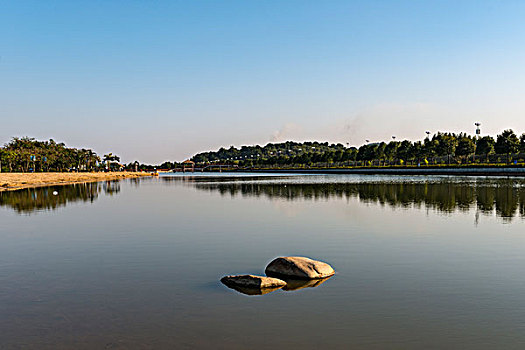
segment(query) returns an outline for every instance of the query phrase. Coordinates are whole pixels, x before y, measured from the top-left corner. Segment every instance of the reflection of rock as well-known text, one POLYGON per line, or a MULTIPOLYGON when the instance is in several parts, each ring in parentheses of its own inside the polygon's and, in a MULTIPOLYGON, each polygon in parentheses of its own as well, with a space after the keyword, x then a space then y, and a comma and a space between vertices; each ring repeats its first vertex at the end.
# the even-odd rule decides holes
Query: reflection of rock
POLYGON ((282 290, 287 291, 293 291, 305 288, 314 288, 319 286, 325 282, 332 277, 332 276, 321 279, 301 280, 294 280, 292 279, 286 280, 287 284, 282 289, 282 290))
POLYGON ((282 280, 276 278, 260 276, 250 275, 238 275, 236 276, 226 276, 221 279, 221 282, 227 286, 241 293, 249 295, 261 295, 269 293, 286 285, 286 282, 282 280))
POLYGON ((273 260, 266 268, 265 273, 269 276, 280 277, 278 276, 288 277, 296 279, 319 279, 331 276, 335 273, 332 267, 326 263, 314 260, 304 257, 280 257, 273 260))
POLYGON ((274 291, 282 288, 283 287, 266 288, 248 287, 244 287, 233 285, 226 285, 226 286, 239 292, 243 294, 250 295, 262 295, 270 293, 274 291))

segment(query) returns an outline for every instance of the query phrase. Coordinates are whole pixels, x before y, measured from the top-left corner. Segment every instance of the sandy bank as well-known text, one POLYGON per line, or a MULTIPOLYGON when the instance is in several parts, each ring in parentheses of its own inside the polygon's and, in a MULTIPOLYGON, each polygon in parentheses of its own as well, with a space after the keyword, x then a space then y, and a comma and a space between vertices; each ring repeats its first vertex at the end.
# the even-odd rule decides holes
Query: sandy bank
POLYGON ((132 178, 151 176, 151 174, 146 172, 112 172, 106 173, 100 172, 98 173, 0 173, 0 191, 13 190, 34 187, 56 185, 63 185, 75 183, 91 182, 132 178))

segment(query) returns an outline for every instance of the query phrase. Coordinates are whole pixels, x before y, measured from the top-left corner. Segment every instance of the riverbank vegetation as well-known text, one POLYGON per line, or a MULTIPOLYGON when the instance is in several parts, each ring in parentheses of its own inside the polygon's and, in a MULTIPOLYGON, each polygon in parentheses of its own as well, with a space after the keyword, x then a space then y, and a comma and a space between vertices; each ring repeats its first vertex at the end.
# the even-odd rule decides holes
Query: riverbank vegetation
POLYGON ((175 168, 179 163, 166 162, 161 165, 154 165, 142 164, 136 161, 125 164, 120 164, 120 157, 112 153, 110 153, 100 156, 92 149, 67 147, 64 143, 59 143, 51 139, 47 141, 41 141, 28 137, 14 137, 0 149, 0 173, 13 172, 19 173, 34 172, 88 172, 117 171, 145 171, 150 172, 157 168, 175 168))
POLYGON ((25 137, 19 138, 15 137, 9 142, 0 148, 0 172, 55 172, 78 171, 97 171, 112 170, 110 171, 122 170, 123 166, 119 164, 120 158, 112 153, 106 154, 102 158, 91 149, 66 147, 65 143, 58 143, 51 139, 48 141, 39 141, 33 138, 25 137))
POLYGON ((249 146, 222 148, 217 151, 204 152, 195 155, 191 160, 198 164, 208 165, 219 164, 231 164, 240 167, 268 168, 305 167, 345 167, 368 166, 401 166, 487 164, 514 164, 523 163, 525 158, 525 133, 518 137, 510 128, 495 137, 489 136, 478 137, 461 133, 455 133, 439 132, 420 141, 413 142, 408 140, 384 142, 369 142, 358 147, 346 146, 340 143, 334 144, 315 142, 298 142, 270 143, 265 146, 249 146))

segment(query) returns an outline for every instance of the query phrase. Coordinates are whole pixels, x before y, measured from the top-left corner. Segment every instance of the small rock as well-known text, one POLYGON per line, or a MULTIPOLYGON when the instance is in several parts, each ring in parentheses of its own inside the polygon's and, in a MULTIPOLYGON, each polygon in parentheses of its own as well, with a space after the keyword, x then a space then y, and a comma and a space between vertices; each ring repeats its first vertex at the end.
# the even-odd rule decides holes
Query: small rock
POLYGON ((335 271, 329 264, 304 257, 280 257, 275 259, 266 267, 265 272, 268 276, 277 276, 292 277, 298 279, 322 279, 334 275, 335 271))
POLYGON ((269 288, 280 288, 286 285, 286 282, 282 280, 276 278, 260 276, 250 275, 232 275, 221 278, 222 283, 228 286, 237 286, 241 287, 262 289, 269 288))

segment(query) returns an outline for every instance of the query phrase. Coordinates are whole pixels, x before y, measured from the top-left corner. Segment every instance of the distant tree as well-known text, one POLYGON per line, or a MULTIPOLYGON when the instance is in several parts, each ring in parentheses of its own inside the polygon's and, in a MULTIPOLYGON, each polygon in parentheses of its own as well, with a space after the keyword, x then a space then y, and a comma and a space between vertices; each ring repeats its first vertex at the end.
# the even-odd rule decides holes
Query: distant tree
POLYGON ((334 160, 337 162, 341 162, 343 160, 344 156, 344 150, 340 148, 339 148, 335 151, 334 160))
POLYGON ((6 151, 2 148, 0 148, 0 172, 2 172, 2 162, 5 161, 6 155, 6 151))
POLYGON ((460 138, 459 138, 455 154, 467 160, 469 156, 475 153, 476 146, 474 140, 471 138, 464 136, 460 138))
POLYGON ((431 162, 436 155, 437 155, 437 150, 439 146, 439 142, 435 139, 432 139, 432 140, 427 137, 424 141, 423 150, 424 156, 431 159, 431 162))
POLYGON ((511 159, 511 155, 519 150, 520 141, 513 131, 510 129, 504 130, 501 134, 497 135, 495 146, 496 153, 501 154, 507 154, 507 163, 509 163, 511 159))
POLYGON ((120 157, 111 153, 104 155, 103 161, 104 160, 107 166, 108 170, 111 170, 111 166, 112 162, 118 162, 120 161, 120 157))
POLYGON ((520 143, 519 150, 521 153, 525 153, 525 133, 523 133, 520 137, 520 143))
POLYGON ((414 155, 413 154, 413 147, 412 142, 408 141, 409 140, 405 140, 400 143, 400 144, 397 150, 397 154, 398 158, 403 160, 406 162, 410 159, 412 159, 414 155))
POLYGON ((487 163, 489 160, 489 155, 494 153, 495 151, 495 139, 490 136, 485 136, 477 140, 476 151, 475 151, 477 155, 485 155, 487 163))
POLYGON ((376 147, 376 156, 379 161, 379 165, 381 165, 381 161, 383 161, 383 165, 385 164, 386 154, 385 152, 387 144, 384 142, 380 142, 376 147))
POLYGON ((343 160, 349 162, 354 162, 356 161, 357 153, 357 149, 354 147, 350 147, 352 148, 348 148, 344 151, 343 160))
POLYGON ((16 163, 18 158, 16 152, 17 151, 7 150, 6 153, 6 157, 8 164, 10 173, 11 173, 16 165, 16 163))
POLYGON ((385 147, 384 153, 386 158, 389 162, 394 161, 397 157, 397 152, 400 143, 396 141, 390 141, 385 147))
POLYGON ((419 166, 422 157, 424 157, 424 148, 422 143, 420 142, 422 141, 418 141, 413 143, 412 150, 413 160, 414 158, 419 166))
POLYGON ((360 146, 357 152, 357 160, 360 161, 364 162, 368 160, 369 156, 368 145, 363 145, 361 146, 360 146))
POLYGON ((39 141, 33 138, 25 137, 20 138, 14 138, 2 147, 2 168, 11 171, 41 171, 62 171, 74 168, 78 170, 84 169, 87 170, 90 163, 94 165, 99 158, 93 150, 70 148, 66 147, 64 143, 57 143, 51 139, 48 141, 39 141))
MULTIPOLYGON (((279 143, 269 143, 263 146, 249 146, 245 145, 238 148, 231 146, 227 149, 222 147, 216 151, 198 153, 191 158, 197 163, 205 164, 210 163, 237 164, 241 167, 278 167, 295 166, 299 167, 310 166, 330 166, 334 164, 356 164, 358 160, 365 164, 377 164, 381 165, 394 164, 396 160, 401 159, 406 162, 415 161, 420 162, 422 158, 429 158, 433 164, 436 156, 446 157, 447 163, 451 164, 451 158, 456 156, 460 159, 464 159, 473 154, 482 154, 488 157, 494 150, 496 143, 491 137, 476 139, 463 133, 459 134, 449 133, 436 133, 432 138, 426 137, 423 142, 419 141, 413 142, 406 140, 402 142, 396 141, 367 144, 358 147, 344 147, 344 145, 325 142, 309 141, 301 143, 290 141, 279 143)), ((525 151, 525 133, 518 141, 521 150, 525 151)), ((500 138, 498 150, 502 148, 500 144, 505 144, 505 140, 500 138)), ((26 153, 17 153, 17 157, 25 157, 26 153)), ((167 167, 167 163, 160 166, 167 167)), ((14 163, 19 164, 18 160, 14 163)))
POLYGON ((457 139, 454 135, 449 133, 447 134, 438 133, 435 137, 438 143, 437 153, 442 156, 447 156, 447 164, 450 164, 450 159, 455 153, 456 148, 457 144, 457 139))

